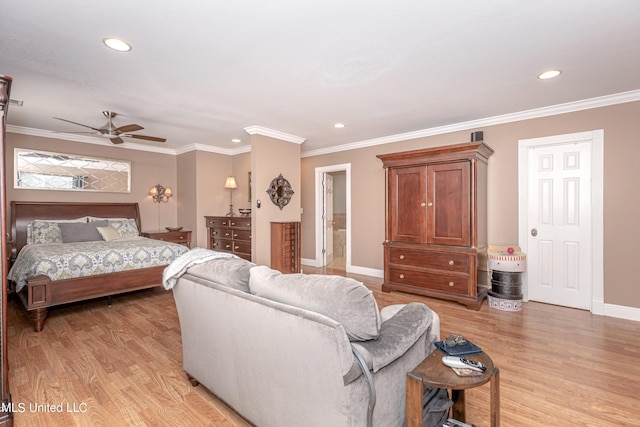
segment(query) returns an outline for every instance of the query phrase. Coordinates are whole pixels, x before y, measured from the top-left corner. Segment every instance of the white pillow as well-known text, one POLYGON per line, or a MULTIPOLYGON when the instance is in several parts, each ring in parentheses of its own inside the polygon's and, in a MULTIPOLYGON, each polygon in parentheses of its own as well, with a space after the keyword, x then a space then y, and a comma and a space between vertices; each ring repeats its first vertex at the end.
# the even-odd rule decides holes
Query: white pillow
POLYGON ((102 218, 90 216, 88 218, 89 222, 93 222, 101 220, 108 220, 108 226, 116 229, 119 233, 121 237, 125 239, 134 238, 139 236, 139 232, 136 220, 132 218, 102 218))
POLYGON ((257 266, 250 269, 249 289, 251 293, 262 297, 322 314, 342 324, 351 341, 364 341, 378 338, 381 322, 380 315, 377 304, 372 293, 364 284, 353 279, 340 276, 295 274, 282 274, 265 266, 257 266))
POLYGON ((96 228, 98 232, 101 236, 103 240, 108 242, 116 240, 122 239, 122 237, 119 232, 115 228, 108 226, 106 227, 96 227, 96 228))

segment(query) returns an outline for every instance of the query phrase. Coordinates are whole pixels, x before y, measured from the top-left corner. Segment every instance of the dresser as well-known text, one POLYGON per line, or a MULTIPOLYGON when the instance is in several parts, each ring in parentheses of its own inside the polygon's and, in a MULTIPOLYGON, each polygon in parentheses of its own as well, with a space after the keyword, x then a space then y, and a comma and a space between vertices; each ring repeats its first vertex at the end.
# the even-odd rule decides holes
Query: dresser
POLYGON ((6 176, 6 158, 5 135, 6 119, 12 81, 11 77, 0 75, 0 198, 0 234, 2 242, 0 246, 0 267, 2 272, 0 294, 0 407, 0 425, 7 426, 13 426, 13 417, 11 397, 9 390, 8 374, 7 343, 7 274, 9 269, 8 260, 10 256, 8 252, 9 243, 7 241, 6 176))
POLYGON ((300 222, 271 222, 271 268, 279 271, 283 273, 301 273, 301 257, 300 222))
POLYGON ((487 179, 488 159, 494 151, 481 141, 377 156, 382 160, 386 173, 386 223, 384 249, 384 276, 383 291, 400 291, 455 301, 474 309, 479 309, 486 294, 487 202, 487 179))
POLYGON ((207 232, 207 248, 215 250, 231 252, 247 260, 251 261, 251 238, 251 230, 252 222, 250 217, 205 216, 207 232))
POLYGON ((179 231, 168 231, 146 232, 142 232, 142 236, 153 239, 158 240, 182 244, 190 248, 191 240, 191 236, 192 232, 188 230, 181 230, 179 231))

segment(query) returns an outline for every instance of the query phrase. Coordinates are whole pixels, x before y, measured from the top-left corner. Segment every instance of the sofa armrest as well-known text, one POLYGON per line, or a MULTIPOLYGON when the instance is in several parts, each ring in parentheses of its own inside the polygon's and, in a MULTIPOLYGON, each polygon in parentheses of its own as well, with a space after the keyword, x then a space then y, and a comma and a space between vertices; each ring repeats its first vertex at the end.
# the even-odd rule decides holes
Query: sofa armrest
POLYGON ((352 343, 363 356, 369 367, 375 373, 400 357, 424 335, 429 336, 433 321, 434 314, 429 307, 421 303, 409 303, 400 308, 395 314, 382 323, 378 339, 352 343))

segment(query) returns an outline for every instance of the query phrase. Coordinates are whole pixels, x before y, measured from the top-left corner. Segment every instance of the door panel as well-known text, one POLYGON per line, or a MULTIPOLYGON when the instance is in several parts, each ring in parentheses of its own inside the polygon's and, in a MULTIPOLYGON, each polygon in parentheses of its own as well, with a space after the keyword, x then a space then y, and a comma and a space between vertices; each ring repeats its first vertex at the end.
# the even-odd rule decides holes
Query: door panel
POLYGON ((590 309, 591 293, 591 249, 591 217, 590 208, 591 183, 591 146, 587 141, 567 144, 553 145, 530 148, 529 155, 529 181, 528 243, 528 266, 529 296, 531 300, 584 309, 590 309))

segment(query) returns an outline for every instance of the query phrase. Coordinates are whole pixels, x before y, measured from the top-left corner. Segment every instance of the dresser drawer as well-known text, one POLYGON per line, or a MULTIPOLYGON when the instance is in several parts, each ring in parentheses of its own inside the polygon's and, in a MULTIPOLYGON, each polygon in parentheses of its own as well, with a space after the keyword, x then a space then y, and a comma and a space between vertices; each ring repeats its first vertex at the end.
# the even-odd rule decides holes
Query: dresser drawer
POLYGON ((228 226, 229 222, 228 218, 224 217, 206 217, 206 227, 210 228, 224 226, 228 226))
POLYGON ((231 228, 227 227, 218 227, 213 230, 213 236, 218 239, 232 239, 233 237, 233 231, 231 228))
POLYGON ((246 241, 251 240, 251 230, 241 229, 232 229, 233 234, 233 238, 239 240, 244 240, 246 241))
POLYGON ((391 247, 390 250, 389 262, 392 264, 412 266, 433 269, 465 273, 469 273, 470 263, 470 258, 468 254, 460 253, 413 250, 395 247, 391 247))
POLYGON ((212 249, 216 250, 225 251, 232 251, 233 245, 233 240, 229 239, 215 239, 212 244, 212 249))
POLYGON ((247 241, 234 241, 234 245, 233 250, 234 253, 251 253, 251 242, 247 241))
POLYGON ((228 222, 230 227, 239 228, 246 228, 251 229, 251 219, 249 218, 231 218, 228 222))
POLYGON ((441 274, 424 271, 419 271, 397 267, 390 267, 390 273, 389 282, 400 285, 407 286, 413 286, 426 289, 438 290, 463 295, 469 295, 472 286, 475 287, 475 284, 471 284, 470 276, 466 275, 453 275, 441 274))

